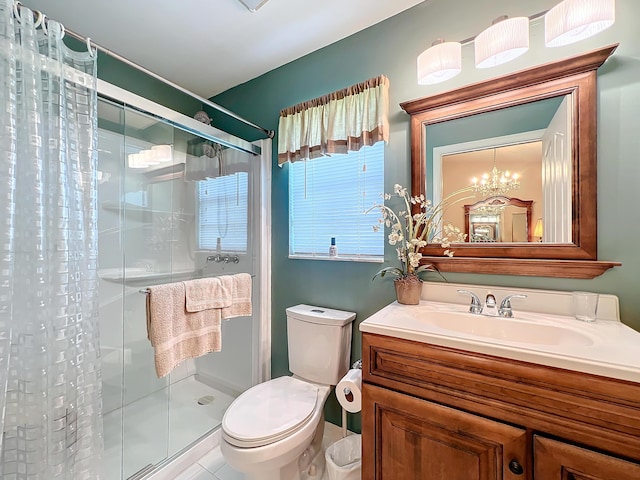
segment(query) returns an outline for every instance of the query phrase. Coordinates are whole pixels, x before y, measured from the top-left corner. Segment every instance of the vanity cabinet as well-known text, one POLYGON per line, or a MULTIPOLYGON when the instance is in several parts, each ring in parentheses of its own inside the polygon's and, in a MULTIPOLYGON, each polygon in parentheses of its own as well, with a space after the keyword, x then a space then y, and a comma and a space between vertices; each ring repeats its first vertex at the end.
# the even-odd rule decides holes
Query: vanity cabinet
POLYGON ((362 478, 369 480, 490 480, 640 480, 640 384, 598 376, 370 333, 363 333, 363 398, 362 421, 363 455, 362 478))
POLYGON ((624 480, 640 479, 640 465, 611 456, 575 446, 567 443, 536 436, 534 440, 534 475, 535 479, 556 480, 624 480))
POLYGON ((380 473, 374 477, 363 476, 363 478, 399 479, 405 480, 444 479, 485 480, 502 478, 510 480, 523 477, 509 472, 508 464, 517 472, 523 472, 526 459, 526 430, 382 388, 366 384, 366 396, 375 399, 375 414, 376 434, 381 448, 376 456, 376 464, 380 473))

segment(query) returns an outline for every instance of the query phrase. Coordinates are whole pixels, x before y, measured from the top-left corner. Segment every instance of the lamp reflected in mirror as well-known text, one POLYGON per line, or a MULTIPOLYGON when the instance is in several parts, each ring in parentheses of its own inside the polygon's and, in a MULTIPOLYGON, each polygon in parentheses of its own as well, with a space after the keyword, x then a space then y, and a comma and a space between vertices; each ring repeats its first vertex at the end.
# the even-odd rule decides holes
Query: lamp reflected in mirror
POLYGON ((543 232, 543 227, 542 218, 538 218, 538 219, 535 226, 533 235, 538 239, 537 242, 542 242, 543 232))

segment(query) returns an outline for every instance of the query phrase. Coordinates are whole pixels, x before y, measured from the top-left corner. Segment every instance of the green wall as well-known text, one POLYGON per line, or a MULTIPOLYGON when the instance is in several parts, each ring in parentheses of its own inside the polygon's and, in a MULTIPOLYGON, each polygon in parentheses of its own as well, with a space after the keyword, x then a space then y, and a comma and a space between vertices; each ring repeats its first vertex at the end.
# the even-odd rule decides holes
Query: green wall
MULTIPOLYGON (((112 84, 191 117, 198 111, 202 109, 202 103, 180 92, 158 80, 147 75, 136 69, 129 66, 102 52, 98 52, 98 78, 112 84)), ((73 50, 86 52, 86 44, 65 36, 65 44, 73 50)))
MULTIPOLYGON (((620 46, 613 57, 598 71, 598 217, 599 257, 624 264, 593 280, 581 280, 472 274, 446 274, 449 281, 489 285, 566 290, 586 290, 619 295, 623 322, 640 331, 640 264, 637 244, 640 234, 637 193, 640 171, 640 45, 635 18, 640 18, 640 3, 635 0, 617 0, 617 22, 605 32, 574 45, 553 49, 545 48, 542 20, 531 22, 531 50, 515 61, 492 69, 478 70, 473 67, 473 45, 463 46, 463 74, 443 84, 422 87, 416 83, 416 57, 437 37, 460 40, 477 34, 500 15, 530 15, 553 7, 557 0, 518 1, 506 0, 435 0, 419 5, 390 19, 218 95, 213 100, 269 129, 276 129, 280 109, 382 74, 389 76, 391 105, 390 114, 391 132, 385 155, 385 190, 390 191, 395 183, 408 185, 410 177, 410 153, 409 118, 399 107, 400 102, 430 95, 619 42, 620 46)), ((288 219, 287 215, 288 167, 278 168, 273 160, 273 279, 272 374, 276 376, 288 373, 285 308, 302 302, 357 312, 358 323, 395 299, 391 279, 371 281, 371 277, 380 268, 379 264, 294 260, 288 259, 288 219)), ((259 138, 256 131, 228 123, 226 127, 245 137, 259 138)), ((339 424, 339 409, 333 400, 327 408, 327 418, 339 424)), ((356 326, 351 357, 361 357, 361 340, 356 326)), ((386 246, 387 265, 395 264, 395 253, 386 246)), ((351 416, 350 427, 359 429, 359 418, 351 416)), ((277 140, 274 144, 274 160, 277 156, 277 140)))

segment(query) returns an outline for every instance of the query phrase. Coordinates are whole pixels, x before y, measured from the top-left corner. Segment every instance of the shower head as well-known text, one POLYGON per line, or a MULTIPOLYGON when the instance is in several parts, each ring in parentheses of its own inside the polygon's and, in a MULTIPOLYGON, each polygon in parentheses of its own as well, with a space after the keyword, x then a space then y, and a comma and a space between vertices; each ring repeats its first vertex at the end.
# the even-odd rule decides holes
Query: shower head
POLYGON ((194 116, 194 119, 207 125, 211 125, 211 119, 208 114, 204 111, 200 110, 202 111, 198 111, 194 116))
POLYGON ((214 146, 206 143, 202 145, 202 150, 204 155, 210 158, 215 158, 216 154, 214 146))

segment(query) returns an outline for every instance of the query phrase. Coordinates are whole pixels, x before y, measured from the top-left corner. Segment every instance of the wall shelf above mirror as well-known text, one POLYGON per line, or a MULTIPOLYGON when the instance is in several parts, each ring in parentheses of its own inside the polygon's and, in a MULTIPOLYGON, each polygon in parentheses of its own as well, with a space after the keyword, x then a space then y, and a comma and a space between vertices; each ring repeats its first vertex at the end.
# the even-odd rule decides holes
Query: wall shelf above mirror
POLYGON ((402 103, 401 107, 411 116, 411 146, 412 195, 424 195, 435 203, 466 186, 468 192, 448 202, 444 221, 469 233, 466 242, 453 244, 454 258, 443 257, 443 247, 431 243, 422 249, 423 263, 433 263, 441 271, 582 278, 594 278, 620 263, 597 260, 597 148, 596 133, 597 104, 596 71, 618 46, 612 45, 598 50, 428 97, 402 103), (490 207, 491 199, 499 198, 529 202, 520 205, 520 211, 473 219, 473 206, 490 207), (470 220, 477 220, 477 233, 470 220))

